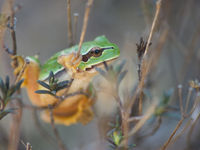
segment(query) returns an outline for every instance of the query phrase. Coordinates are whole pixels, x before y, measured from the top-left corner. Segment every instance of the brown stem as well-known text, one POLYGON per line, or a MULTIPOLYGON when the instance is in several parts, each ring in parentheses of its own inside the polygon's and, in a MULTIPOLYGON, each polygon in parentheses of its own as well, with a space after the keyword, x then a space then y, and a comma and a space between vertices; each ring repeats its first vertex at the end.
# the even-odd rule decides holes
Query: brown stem
POLYGON ((192 125, 189 130, 187 137, 187 145, 189 146, 191 141, 191 137, 196 124, 197 124, 198 120, 199 122, 200 116, 200 112, 197 117, 193 122, 192 125))
POLYGON ((87 2, 85 11, 83 24, 82 28, 82 32, 81 33, 79 45, 77 55, 78 58, 80 56, 80 52, 81 50, 82 44, 84 40, 85 35, 87 27, 89 16, 92 4, 93 4, 93 0, 88 0, 88 2, 87 2))
POLYGON ((32 113, 35 125, 39 132, 44 138, 45 139, 50 143, 51 143, 53 144, 51 145, 56 144, 52 142, 55 142, 55 140, 49 133, 45 131, 45 129, 41 124, 38 117, 37 113, 37 109, 34 109, 33 107, 32 113))
MULTIPOLYGON (((12 54, 14 57, 17 53, 17 43, 16 38, 15 25, 16 27, 15 22, 15 12, 13 6, 14 8, 14 0, 11 0, 9 1, 10 5, 11 12, 10 19, 10 23, 11 31, 10 29, 12 40, 12 54)), ((13 61, 14 67, 17 67, 18 63, 17 65, 17 59, 14 59, 13 61)))
POLYGON ((54 134, 56 137, 57 142, 59 146, 60 150, 66 150, 65 146, 62 140, 56 127, 55 127, 53 115, 53 111, 50 105, 49 107, 49 111, 51 120, 51 124, 54 134))
POLYGON ((160 126, 162 122, 162 120, 160 116, 158 117, 157 118, 156 122, 157 120, 157 124, 153 127, 152 131, 151 131, 148 133, 139 137, 140 138, 146 138, 155 134, 160 127, 160 126))
POLYGON ((73 34, 74 32, 73 38, 74 36, 73 43, 76 43, 77 31, 78 22, 78 18, 79 14, 78 13, 74 13, 74 30, 73 34))
POLYGON ((162 150, 166 150, 166 149, 173 138, 177 131, 179 129, 183 122, 184 118, 182 118, 178 123, 174 130, 170 136, 161 149, 162 150))
POLYGON ((71 1, 69 0, 67 0, 67 14, 68 28, 68 33, 69 47, 70 47, 74 44, 73 41, 72 25, 72 23, 71 19, 72 21, 71 16, 71 1))
POLYGON ((160 11, 162 0, 158 0, 156 3, 156 11, 153 22, 151 28, 151 29, 147 43, 147 45, 144 53, 144 57, 146 57, 149 47, 151 42, 152 36, 154 32, 156 23, 157 23, 158 18, 160 11))
POLYGON ((9 141, 8 150, 17 150, 18 148, 18 146, 20 138, 20 128, 22 116, 22 106, 19 101, 20 101, 18 98, 18 102, 17 104, 18 108, 18 112, 15 114, 13 114, 13 118, 12 123, 10 129, 9 141))
MULTIPOLYGON (((14 114, 11 126, 9 140, 8 150, 17 150, 18 148, 19 141, 20 137, 20 128, 22 116, 22 100, 18 98, 16 106, 18 107, 18 113, 14 114)), ((11 30, 11 34, 13 47, 12 48, 14 57, 17 53, 17 43, 16 39, 15 24, 15 12, 13 6, 14 8, 14 0, 10 0, 9 3, 11 14, 10 22, 11 30)), ((17 61, 18 60, 14 59, 14 66, 17 67, 17 61)), ((19 89, 18 94, 20 94, 20 90, 19 89)))
POLYGON ((121 109, 122 121, 122 130, 124 138, 124 143, 123 147, 124 145, 124 150, 127 150, 128 148, 128 144, 129 136, 128 138, 129 129, 129 125, 128 118, 129 116, 127 112, 122 110, 121 109))

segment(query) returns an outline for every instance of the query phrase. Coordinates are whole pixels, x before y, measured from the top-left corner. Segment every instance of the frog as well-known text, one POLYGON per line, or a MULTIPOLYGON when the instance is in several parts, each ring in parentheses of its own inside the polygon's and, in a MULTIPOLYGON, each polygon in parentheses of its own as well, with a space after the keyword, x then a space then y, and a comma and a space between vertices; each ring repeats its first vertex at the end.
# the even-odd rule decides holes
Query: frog
MULTIPOLYGON (((120 54, 120 50, 116 44, 112 43, 103 35, 95 38, 93 41, 85 42, 82 45, 78 56, 79 46, 80 45, 76 45, 58 52, 51 57, 43 64, 41 64, 37 56, 28 56, 24 58, 20 57, 19 61, 22 67, 25 62, 28 62, 21 76, 24 80, 22 87, 25 87, 29 98, 33 105, 40 107, 44 107, 58 102, 57 98, 51 95, 45 94, 38 94, 34 92, 45 88, 36 82, 39 80, 47 83, 49 76, 50 72, 53 72, 56 78, 60 81, 74 79, 70 86, 67 90, 62 90, 57 93, 58 96, 68 93, 72 93, 80 91, 88 92, 88 88, 93 79, 99 72, 94 68, 98 67, 102 67, 105 62, 109 63, 118 58, 120 54)), ((52 110, 52 114, 47 110, 43 110, 41 113, 41 117, 44 121, 49 122, 51 121, 51 116, 53 113, 54 123, 60 124, 68 126, 73 124, 80 123, 84 125, 89 123, 94 117, 94 113, 92 107, 95 101, 94 99, 83 94, 78 94, 66 98, 56 107, 52 110)), ((15 74, 19 73, 20 68, 15 68, 15 74)))

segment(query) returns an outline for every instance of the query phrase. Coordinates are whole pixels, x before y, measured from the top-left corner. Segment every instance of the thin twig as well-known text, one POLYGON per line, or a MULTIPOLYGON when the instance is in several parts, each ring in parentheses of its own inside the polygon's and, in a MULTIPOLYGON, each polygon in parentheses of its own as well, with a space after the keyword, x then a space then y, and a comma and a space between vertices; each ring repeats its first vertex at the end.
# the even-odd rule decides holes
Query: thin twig
POLYGON ((186 116, 184 117, 188 117, 192 115, 192 114, 195 110, 198 105, 200 98, 200 93, 198 92, 194 101, 194 103, 189 113, 184 115, 186 116))
POLYGON ((200 116, 200 112, 197 117, 192 124, 191 128, 189 130, 187 137, 187 145, 190 145, 191 137, 194 129, 197 122, 198 120, 199 122, 200 116))
POLYGON ((8 1, 10 2, 10 5, 11 9, 10 7, 11 11, 10 22, 11 29, 11 33, 13 48, 12 46, 13 54, 14 55, 18 54, 17 53, 17 45, 16 38, 15 25, 16 27, 15 23, 16 25, 15 20, 15 12, 13 6, 14 8, 14 1, 12 0, 8 1))
POLYGON ((157 123, 152 130, 153 131, 151 131, 148 133, 139 137, 140 138, 146 138, 155 134, 158 129, 159 129, 162 122, 162 119, 160 115, 158 118, 157 116, 157 121, 156 119, 157 123))
POLYGON ((32 150, 32 147, 30 143, 28 142, 25 144, 21 139, 21 142, 24 146, 26 149, 27 150, 32 150))
POLYGON ((56 127, 55 128, 53 113, 52 107, 49 105, 49 110, 51 122, 51 125, 54 133, 56 137, 57 142, 59 146, 60 150, 66 150, 66 148, 63 142, 62 141, 62 140, 56 127))
POLYGON ((136 122, 142 119, 144 116, 135 116, 130 118, 127 120, 130 122, 136 122))
POLYGON ((188 110, 189 103, 189 99, 190 100, 193 88, 189 87, 188 92, 187 99, 186 99, 185 112, 184 113, 186 114, 188 110))
MULTIPOLYGON (((56 97, 59 101, 56 102, 50 105, 53 109, 59 106, 59 104, 66 100, 67 100, 67 98, 77 95, 84 95, 88 97, 88 94, 81 91, 77 91, 77 92, 66 94, 68 95, 59 96, 55 95, 55 99, 56 97)), ((36 106, 28 105, 23 104, 23 108, 37 110, 44 110, 49 108, 49 106, 44 106, 40 107, 36 106)))
POLYGON ((74 35, 73 33, 74 40, 73 38, 73 43, 76 43, 77 31, 78 22, 78 18, 79 14, 78 13, 74 13, 74 33, 73 31, 74 35))
POLYGON ((22 68, 17 76, 16 81, 15 79, 15 83, 19 82, 23 75, 26 68, 29 63, 30 62, 26 61, 25 62, 22 67, 22 68))
MULTIPOLYGON (((11 12, 10 19, 10 25, 11 29, 10 27, 11 31, 10 29, 12 40, 12 53, 14 57, 17 53, 17 47, 16 34, 15 30, 16 26, 15 16, 15 12, 13 6, 14 8, 14 0, 11 0, 9 1, 10 5, 11 12)), ((13 63, 16 68, 18 66, 17 61, 17 59, 14 59, 13 63)))
POLYGON ((129 133, 129 136, 131 136, 137 132, 144 124, 152 115, 153 114, 155 109, 157 105, 157 102, 154 102, 149 108, 143 117, 134 127, 129 133))
POLYGON ((76 95, 84 95, 88 97, 88 94, 84 92, 80 91, 76 91, 78 92, 71 93, 61 96, 59 96, 55 95, 55 97, 60 101, 58 101, 51 105, 53 108, 56 108, 57 106, 68 98, 76 95))
POLYGON ((152 36, 154 32, 156 23, 157 23, 158 17, 159 15, 162 2, 162 0, 158 0, 156 3, 156 11, 153 22, 151 28, 147 43, 147 44, 144 54, 144 58, 146 56, 151 42, 152 36))
MULTIPOLYGON (((18 99, 17 104, 18 109, 18 113, 14 115, 13 116, 12 124, 11 126, 9 139, 9 143, 8 150, 14 150, 18 149, 18 147, 20 136, 20 127, 22 116, 22 100, 20 99, 18 99)), ((14 0, 10 0, 9 2, 10 6, 11 17, 10 18, 11 34, 13 47, 12 48, 14 57, 17 53, 17 45, 15 29, 15 15, 14 4, 14 0)), ((17 67, 17 59, 14 59, 14 66, 17 67)), ((20 94, 20 90, 18 90, 18 94, 20 94)))
POLYGON ((67 0, 67 15, 68 29, 68 38, 69 42, 67 43, 69 43, 69 47, 70 47, 74 44, 73 41, 72 25, 72 23, 71 19, 72 21, 71 16, 71 0, 67 0))
POLYGON ((161 149, 162 150, 166 150, 166 149, 173 138, 177 131, 180 127, 182 125, 183 121, 185 118, 182 118, 178 123, 176 127, 173 131, 171 135, 170 136, 161 149))
POLYGON ((18 110, 19 111, 15 114, 13 114, 12 123, 10 129, 9 141, 8 150, 17 150, 18 148, 19 141, 20 137, 20 128, 22 117, 22 113, 23 111, 21 103, 20 104, 21 100, 19 98, 17 102, 18 110))
POLYGON ((26 146, 26 150, 32 150, 32 147, 29 142, 28 144, 27 142, 26 146))
MULTIPOLYGON (((153 22, 151 28, 147 42, 146 46, 141 62, 141 71, 140 76, 143 76, 140 78, 140 82, 144 82, 144 77, 146 77, 146 75, 143 75, 146 67, 147 67, 147 53, 149 49, 149 48, 152 38, 155 28, 158 18, 160 11, 162 0, 158 0, 156 3, 156 11, 153 22), (143 81, 142 79, 143 77, 143 81)), ((139 93, 139 107, 138 105, 139 109, 139 115, 141 115, 142 111, 143 98, 143 94, 142 87, 139 93)), ((144 85, 144 83, 140 83, 143 85, 144 85)), ((145 72, 148 73, 148 71, 145 72)))
POLYGON ((182 91, 182 85, 179 85, 178 88, 179 99, 178 97, 179 101, 179 104, 182 118, 183 116, 184 118, 184 113, 183 104, 182 91))
POLYGON ((171 141, 171 144, 173 144, 178 138, 182 136, 184 132, 188 129, 192 121, 192 119, 189 119, 184 127, 180 133, 174 137, 173 141, 171 141))
POLYGON ((78 58, 80 55, 80 53, 83 41, 84 41, 84 39, 87 27, 89 16, 92 4, 93 4, 93 0, 88 0, 88 2, 87 2, 85 11, 83 25, 81 34, 80 39, 78 50, 77 55, 78 58))
POLYGON ((44 138, 45 139, 46 139, 50 142, 48 143, 52 143, 53 146, 55 144, 52 142, 55 142, 55 140, 49 133, 45 131, 44 127, 40 124, 40 122, 38 118, 37 111, 37 109, 33 109, 32 113, 35 125, 37 128, 39 132, 44 138))

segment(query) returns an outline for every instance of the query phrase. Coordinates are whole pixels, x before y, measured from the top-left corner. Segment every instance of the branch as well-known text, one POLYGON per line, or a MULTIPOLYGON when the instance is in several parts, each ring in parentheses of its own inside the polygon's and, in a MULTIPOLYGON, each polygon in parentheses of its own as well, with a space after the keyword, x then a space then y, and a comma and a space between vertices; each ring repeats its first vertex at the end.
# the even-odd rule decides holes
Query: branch
POLYGON ((67 0, 67 14, 68 28, 68 33, 69 47, 70 47, 74 44, 73 41, 72 27, 71 14, 71 1, 69 0, 67 0))
POLYGON ((93 0, 88 0, 88 2, 87 2, 85 11, 83 24, 82 28, 82 32, 81 33, 79 45, 77 55, 78 58, 80 56, 80 52, 81 50, 82 44, 84 40, 85 35, 87 27, 89 16, 92 4, 93 4, 93 0))
POLYGON ((54 134, 56 137, 57 142, 59 146, 60 150, 66 150, 65 146, 62 140, 56 127, 55 127, 53 115, 52 107, 49 105, 49 111, 51 120, 51 124, 54 134))

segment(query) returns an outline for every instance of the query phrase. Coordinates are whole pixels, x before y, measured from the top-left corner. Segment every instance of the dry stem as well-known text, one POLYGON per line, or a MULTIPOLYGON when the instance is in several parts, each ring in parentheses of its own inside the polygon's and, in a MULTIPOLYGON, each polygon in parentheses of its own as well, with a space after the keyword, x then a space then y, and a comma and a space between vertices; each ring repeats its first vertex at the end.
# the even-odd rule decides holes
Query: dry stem
POLYGON ((154 105, 153 103, 142 118, 134 127, 129 133, 129 136, 131 136, 137 132, 144 124, 152 115, 154 112, 156 105, 157 107, 157 102, 154 102, 154 105))
POLYGON ((153 22, 152 24, 150 33, 148 39, 146 48, 144 53, 144 57, 146 57, 148 51, 152 38, 152 36, 154 32, 156 23, 157 23, 158 18, 160 11, 162 0, 158 0, 156 3, 156 11, 153 22))
POLYGON ((67 0, 67 14, 68 28, 68 38, 69 42, 67 43, 69 43, 69 47, 70 47, 74 44, 73 41, 72 25, 72 23, 71 19, 72 21, 71 16, 71 1, 69 0, 67 0))
POLYGON ((37 111, 38 110, 33 108, 32 113, 35 125, 37 128, 39 132, 44 138, 45 139, 47 139, 50 144, 51 142, 53 146, 55 144, 52 142, 55 142, 55 140, 49 133, 45 131, 44 127, 40 124, 40 122, 38 118, 37 111))
MULTIPOLYGON (((141 75, 139 76, 143 76, 144 71, 146 67, 147 59, 147 53, 149 49, 149 48, 152 38, 155 28, 158 18, 160 11, 162 0, 158 0, 156 4, 156 11, 153 22, 151 28, 147 42, 147 44, 142 58, 141 63, 141 75)), ((143 98, 143 93, 142 88, 144 87, 142 87, 139 93, 139 114, 140 116, 142 112, 143 98)), ((144 77, 139 78, 142 80, 139 81, 141 82, 145 81, 143 80, 142 79, 144 77)), ((142 86, 145 84, 141 83, 143 84, 142 86)), ((146 76, 145 74, 144 76, 146 76)))
POLYGON ((161 116, 158 116, 156 122, 157 120, 157 124, 153 127, 152 131, 144 135, 140 136, 140 138, 146 138, 155 134, 158 129, 159 129, 162 122, 162 120, 161 116))
POLYGON ((50 105, 49 107, 49 111, 51 120, 51 124, 54 134, 56 137, 57 142, 59 146, 60 150, 66 150, 64 143, 63 143, 58 131, 56 127, 55 127, 53 115, 53 111, 50 105))
POLYGON ((181 116, 184 116, 183 101, 182 94, 182 85, 179 85, 178 89, 179 88, 178 90, 179 96, 178 100, 179 98, 179 103, 181 112, 181 116))
MULTIPOLYGON (((18 104, 17 102, 18 109, 18 113, 14 115, 13 114, 13 118, 11 127, 10 131, 11 129, 9 140, 9 144, 8 149, 10 150, 14 150, 18 149, 18 147, 20 136, 20 127, 22 116, 22 106, 21 99, 18 99, 18 104)), ((11 31, 12 42, 13 46, 12 49, 13 53, 11 53, 15 56, 17 53, 17 45, 15 29, 15 17, 14 4, 14 0, 10 0, 9 2, 10 6, 11 17, 10 21, 11 31)), ((14 66, 17 67, 17 61, 18 60, 14 59, 14 66)), ((18 91, 18 94, 20 94, 20 91, 18 91)))
POLYGON ((76 43, 77 31, 78 19, 78 15, 79 17, 78 13, 74 13, 74 30, 73 34, 74 32, 73 38, 74 36, 73 43, 76 43))
POLYGON ((173 141, 171 141, 171 144, 173 144, 179 137, 183 135, 183 134, 189 127, 192 121, 190 118, 182 130, 178 135, 174 137, 173 141))
POLYGON ((18 148, 19 141, 20 137, 20 127, 22 116, 22 105, 20 104, 20 100, 17 105, 18 107, 18 112, 15 114, 13 114, 12 123, 10 129, 9 141, 8 150, 17 150, 18 148))
POLYGON ((170 136, 161 149, 162 150, 166 150, 166 149, 173 138, 177 131, 179 129, 183 122, 185 118, 182 118, 178 123, 176 127, 173 131, 171 135, 170 136))
POLYGON ((85 11, 83 25, 82 30, 80 38, 79 47, 78 48, 77 57, 81 56, 80 55, 80 51, 81 51, 82 44, 84 40, 85 35, 87 27, 89 16, 92 4, 93 4, 93 0, 88 0, 87 4, 86 5, 86 10, 85 11))
POLYGON ((192 134, 194 129, 197 122, 198 120, 199 122, 200 116, 200 112, 197 117, 192 124, 191 128, 189 130, 187 137, 187 142, 188 146, 190 143, 192 134))
MULTIPOLYGON (((161 149, 164 150, 168 147, 177 131, 180 127, 185 119, 189 117, 190 117, 190 116, 194 111, 197 106, 197 104, 199 99, 199 95, 197 92, 197 95, 195 99, 195 101, 193 105, 193 106, 188 114, 183 113, 187 111, 183 109, 182 96, 182 88, 183 87, 179 86, 179 98, 181 113, 181 119, 178 123, 176 127, 168 139, 162 147, 161 149)), ((173 142, 180 136, 178 135, 174 138, 173 142)), ((180 133, 182 134, 186 129, 182 129, 184 130, 180 133)), ((190 123, 190 122, 186 123, 188 124, 187 127, 190 123)), ((200 114, 199 116, 196 118, 200 117, 200 114)), ((189 93, 188 93, 189 95, 191 94, 189 93)), ((186 102, 187 104, 187 101, 186 102)))

